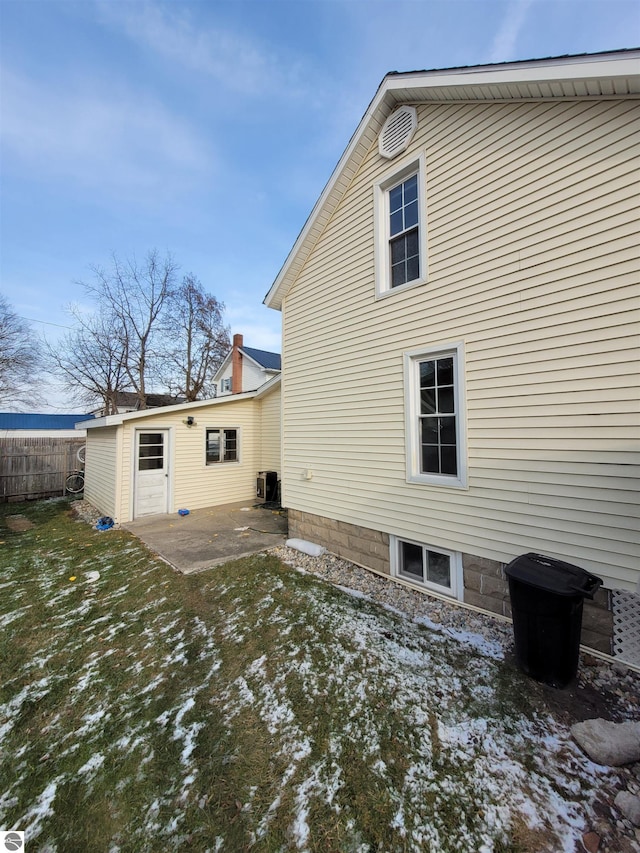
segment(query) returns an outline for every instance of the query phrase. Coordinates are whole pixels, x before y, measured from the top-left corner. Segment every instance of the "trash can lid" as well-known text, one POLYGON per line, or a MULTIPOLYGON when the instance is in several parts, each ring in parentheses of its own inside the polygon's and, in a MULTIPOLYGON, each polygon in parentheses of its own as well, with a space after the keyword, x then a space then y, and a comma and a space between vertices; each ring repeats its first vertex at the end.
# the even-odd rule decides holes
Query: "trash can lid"
POLYGON ((529 553, 513 559, 504 569, 506 576, 531 586, 549 591, 562 596, 571 596, 580 595, 592 599, 602 583, 601 579, 581 568, 559 560, 534 553, 529 553))

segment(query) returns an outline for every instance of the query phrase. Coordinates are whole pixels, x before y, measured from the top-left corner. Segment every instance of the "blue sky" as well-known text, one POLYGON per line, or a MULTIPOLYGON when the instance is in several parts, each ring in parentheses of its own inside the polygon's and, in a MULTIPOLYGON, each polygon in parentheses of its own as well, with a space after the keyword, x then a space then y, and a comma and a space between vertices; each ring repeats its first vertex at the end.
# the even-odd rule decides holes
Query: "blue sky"
MULTIPOLYGON (((252 347, 280 350, 280 314, 261 305, 264 296, 386 72, 449 67, 632 47, 640 44, 640 6, 636 0, 258 0, 174 0, 167 2, 136 0, 0 0, 0 115, 2 190, 0 217, 0 289, 19 314, 34 321, 33 328, 53 341, 69 321, 65 306, 85 299, 78 281, 90 279, 89 265, 108 265, 110 255, 143 257, 150 248, 170 251, 184 273, 193 272, 226 306, 226 322, 252 347)), ((50 388, 50 402, 58 410, 75 409, 50 388)))

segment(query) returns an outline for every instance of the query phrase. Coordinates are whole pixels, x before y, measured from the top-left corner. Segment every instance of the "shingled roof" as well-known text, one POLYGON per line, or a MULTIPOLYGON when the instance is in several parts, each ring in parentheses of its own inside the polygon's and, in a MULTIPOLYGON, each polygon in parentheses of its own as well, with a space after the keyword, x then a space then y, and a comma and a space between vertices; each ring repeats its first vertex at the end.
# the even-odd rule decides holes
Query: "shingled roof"
POLYGON ((250 347, 242 346, 242 351, 266 370, 281 370, 281 354, 255 349, 250 347))

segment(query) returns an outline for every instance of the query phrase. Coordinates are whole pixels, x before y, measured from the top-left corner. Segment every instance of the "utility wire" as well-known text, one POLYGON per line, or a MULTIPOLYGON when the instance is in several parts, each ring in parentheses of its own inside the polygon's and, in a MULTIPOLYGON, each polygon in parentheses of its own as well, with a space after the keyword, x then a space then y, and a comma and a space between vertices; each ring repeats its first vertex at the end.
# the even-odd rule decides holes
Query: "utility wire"
POLYGON ((54 323, 47 321, 39 320, 32 318, 25 317, 20 315, 16 315, 21 319, 25 320, 29 322, 39 323, 54 326, 60 328, 67 329, 71 329, 71 327, 64 325, 54 323))

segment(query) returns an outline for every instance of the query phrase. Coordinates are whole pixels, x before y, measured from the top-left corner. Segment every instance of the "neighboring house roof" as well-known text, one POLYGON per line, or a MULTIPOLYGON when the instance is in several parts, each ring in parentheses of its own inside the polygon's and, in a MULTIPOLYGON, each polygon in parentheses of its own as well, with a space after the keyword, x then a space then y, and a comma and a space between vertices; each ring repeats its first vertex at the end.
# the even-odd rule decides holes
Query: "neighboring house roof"
POLYGON ((252 359, 258 364, 266 370, 281 370, 281 354, 261 350, 243 346, 240 350, 252 359))
POLYGON ((203 407, 215 405, 227 405, 255 398, 259 399, 269 393, 281 384, 281 375, 276 375, 258 389, 248 392, 175 405, 148 409, 111 415, 94 419, 89 423, 82 423, 82 429, 117 426, 129 421, 142 419, 153 416, 157 417, 165 412, 168 414, 183 411, 189 414, 203 407))
MULTIPOLYGON (((241 345, 238 348, 241 353, 252 361, 259 367, 266 371, 281 371, 281 355, 278 353, 270 352, 241 345)), ((233 350, 231 350, 225 357, 213 378, 215 382, 222 376, 232 360, 233 350)))
POLYGON ((64 430, 73 429, 78 422, 95 419, 93 414, 49 414, 27 413, 0 413, 0 430, 64 430))
POLYGON ((386 75, 299 235, 275 281, 263 301, 270 307, 280 310, 285 297, 348 188, 355 173, 376 140, 388 116, 401 104, 473 102, 506 103, 512 101, 583 99, 640 95, 640 49, 601 53, 427 71, 395 72, 386 75))
MULTIPOLYGON (((147 408, 151 408, 179 404, 186 402, 185 398, 166 394, 150 393, 146 395, 147 408)), ((139 409, 139 400, 138 396, 135 392, 127 391, 123 391, 116 394, 116 405, 121 408, 139 409)), ((94 410, 95 411, 103 411, 104 406, 94 410)))

